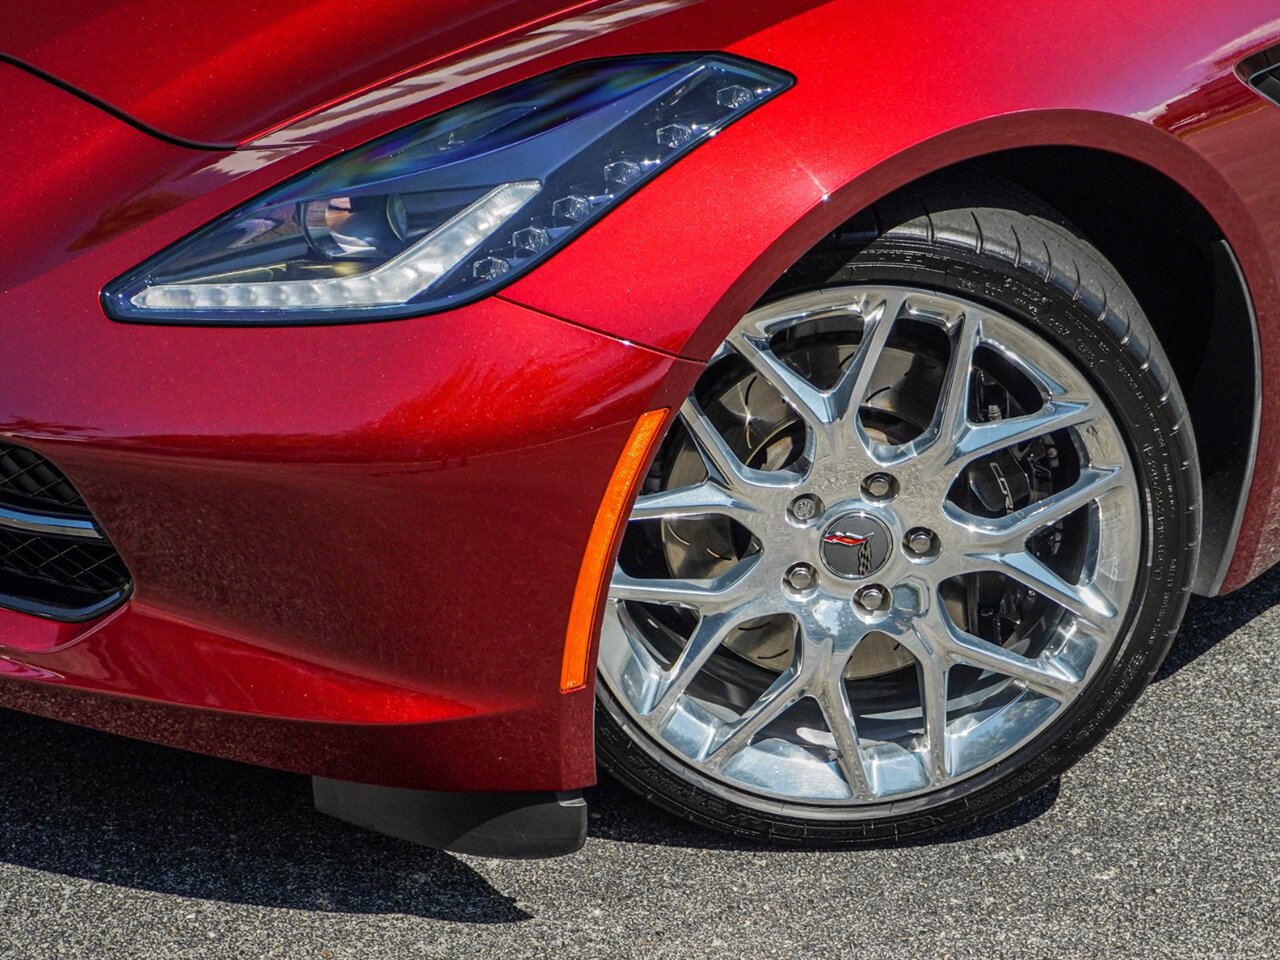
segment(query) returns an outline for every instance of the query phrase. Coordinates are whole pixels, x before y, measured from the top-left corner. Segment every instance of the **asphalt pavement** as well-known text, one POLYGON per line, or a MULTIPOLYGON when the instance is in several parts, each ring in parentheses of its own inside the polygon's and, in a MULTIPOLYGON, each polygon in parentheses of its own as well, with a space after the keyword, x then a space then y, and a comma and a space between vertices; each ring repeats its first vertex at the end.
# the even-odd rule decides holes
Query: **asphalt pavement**
POLYGON ((464 958, 785 957, 815 958, 982 957, 1280 957, 1280 572, 1243 590, 1220 600, 1196 601, 1160 677, 1119 729, 1060 781, 983 827, 928 843, 848 852, 797 852, 734 842, 681 824, 609 782, 591 792, 591 837, 582 853, 553 861, 509 862, 447 855, 366 833, 312 812, 307 779, 148 745, 0 710, 0 958, 108 957, 117 958, 464 958))

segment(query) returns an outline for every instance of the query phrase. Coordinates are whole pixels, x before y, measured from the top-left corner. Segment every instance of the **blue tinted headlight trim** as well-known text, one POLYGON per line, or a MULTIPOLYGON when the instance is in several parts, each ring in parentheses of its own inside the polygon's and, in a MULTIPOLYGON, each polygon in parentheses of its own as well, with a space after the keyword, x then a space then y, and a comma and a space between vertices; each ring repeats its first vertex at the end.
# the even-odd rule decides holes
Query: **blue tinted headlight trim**
POLYGON ((468 102, 335 157, 250 200, 174 244, 111 283, 103 291, 104 309, 116 320, 170 324, 255 325, 351 323, 422 316, 489 296, 547 259, 676 160, 795 82, 778 70, 720 53, 621 58, 576 64, 468 102), (426 286, 402 302, 386 302, 414 284, 395 286, 392 293, 347 296, 349 286, 374 287, 379 263, 398 264, 418 254, 432 262, 426 286), (519 202, 506 202, 499 215, 488 216, 484 203, 504 186, 519 187, 519 202), (380 226, 351 240, 342 233, 366 207, 380 226))

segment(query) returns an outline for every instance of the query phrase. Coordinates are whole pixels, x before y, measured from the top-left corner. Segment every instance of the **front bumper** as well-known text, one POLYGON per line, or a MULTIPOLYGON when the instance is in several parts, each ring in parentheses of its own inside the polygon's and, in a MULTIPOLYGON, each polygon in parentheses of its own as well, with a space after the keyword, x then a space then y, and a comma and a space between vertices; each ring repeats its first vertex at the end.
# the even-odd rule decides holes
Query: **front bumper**
POLYGON ((136 258, 151 226, 133 230, 131 221, 208 186, 220 160, 152 140, 61 91, 0 63, 11 104, 0 137, 23 146, 0 155, 0 178, 26 189, 5 217, 39 214, 49 226, 0 278, 0 433, 45 455, 72 478, 133 574, 135 591, 125 606, 104 618, 73 626, 0 610, 0 704, 210 753, 328 777, 429 790, 565 791, 594 781, 591 688, 562 695, 559 686, 565 629, 582 555, 600 497, 637 416, 682 398, 699 367, 497 298, 424 319, 352 326, 255 329, 130 326, 106 319, 97 300, 102 285, 136 258), (67 143, 84 145, 91 155, 52 160, 67 143))

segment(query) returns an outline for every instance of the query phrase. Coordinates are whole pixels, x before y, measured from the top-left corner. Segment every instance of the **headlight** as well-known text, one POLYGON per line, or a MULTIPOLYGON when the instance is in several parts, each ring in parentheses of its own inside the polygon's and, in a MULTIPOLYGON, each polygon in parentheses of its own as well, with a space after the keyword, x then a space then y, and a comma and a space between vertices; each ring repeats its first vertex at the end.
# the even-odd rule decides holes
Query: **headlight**
POLYGON ((326 162, 225 215, 108 285, 103 294, 108 313, 122 320, 199 323, 342 322, 423 314, 485 296, 547 257, 673 161, 791 83, 788 75, 723 55, 644 57, 576 65, 473 101, 326 162))

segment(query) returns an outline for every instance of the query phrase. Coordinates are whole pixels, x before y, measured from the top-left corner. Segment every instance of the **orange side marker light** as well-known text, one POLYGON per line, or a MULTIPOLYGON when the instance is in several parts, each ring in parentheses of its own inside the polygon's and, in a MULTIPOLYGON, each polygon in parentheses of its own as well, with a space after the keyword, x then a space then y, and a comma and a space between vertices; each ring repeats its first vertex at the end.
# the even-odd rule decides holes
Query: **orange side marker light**
POLYGON ((615 467, 593 523, 576 585, 568 623, 562 664, 561 691, 568 692, 585 686, 592 643, 600 618, 601 606, 612 570, 612 562, 634 493, 660 434, 669 409, 663 408, 647 412, 639 418, 615 467))

